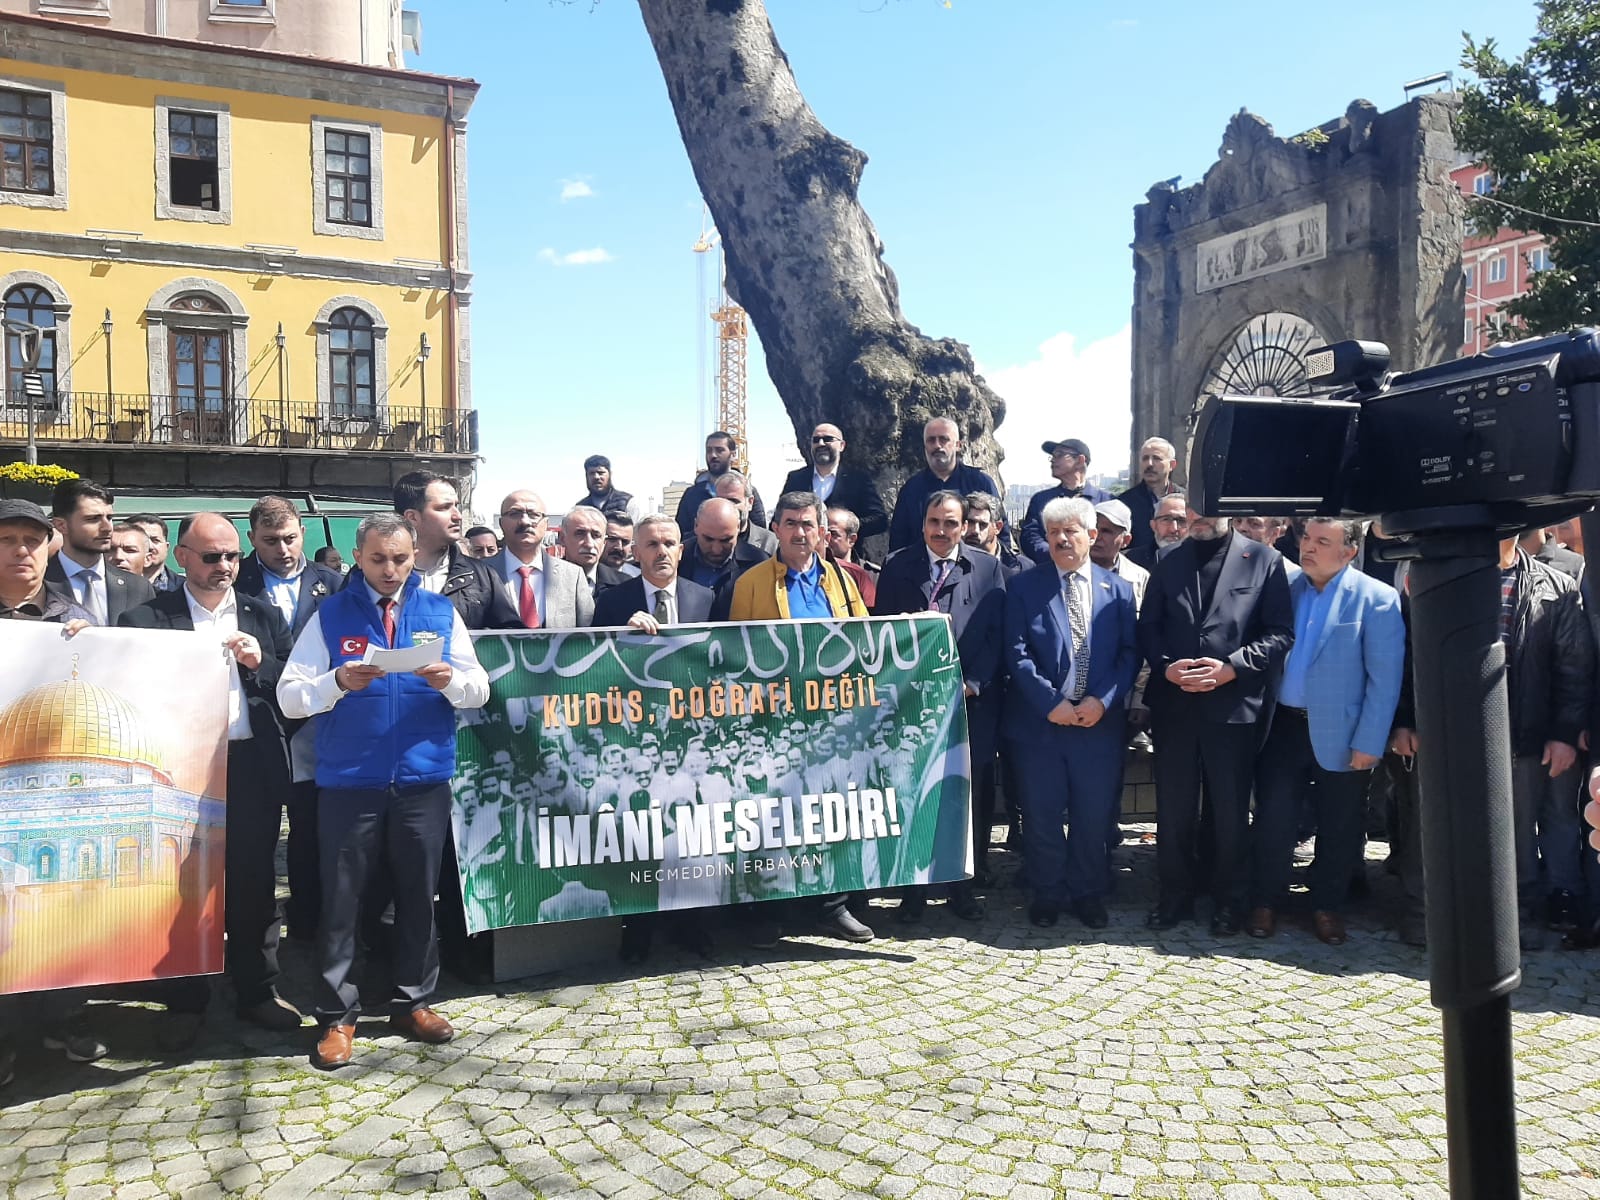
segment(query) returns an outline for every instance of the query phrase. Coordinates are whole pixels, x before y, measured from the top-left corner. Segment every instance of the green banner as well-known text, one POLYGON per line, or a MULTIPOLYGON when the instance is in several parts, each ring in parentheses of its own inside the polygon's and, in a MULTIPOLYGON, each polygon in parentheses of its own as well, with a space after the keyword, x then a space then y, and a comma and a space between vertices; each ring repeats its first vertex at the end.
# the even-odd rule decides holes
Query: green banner
POLYGON ((961 671, 948 619, 937 614, 908 617, 675 626, 657 635, 597 630, 476 634, 475 648, 492 684, 488 704, 464 716, 458 739, 454 829, 468 924, 473 930, 959 880, 971 874, 970 765, 961 671))

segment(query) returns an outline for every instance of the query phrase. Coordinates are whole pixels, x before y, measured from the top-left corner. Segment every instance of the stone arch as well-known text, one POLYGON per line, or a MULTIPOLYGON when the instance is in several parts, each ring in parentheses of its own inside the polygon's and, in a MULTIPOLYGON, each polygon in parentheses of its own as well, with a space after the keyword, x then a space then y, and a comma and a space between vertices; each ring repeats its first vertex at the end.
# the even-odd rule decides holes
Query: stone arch
POLYGON ((72 361, 71 321, 72 305, 65 288, 52 276, 32 270, 15 270, 0 276, 0 302, 15 287, 30 285, 40 288, 51 296, 55 315, 56 377, 58 398, 57 421, 66 421, 70 414, 72 361))
POLYGON ((169 332, 181 317, 182 327, 224 331, 229 335, 227 397, 234 402, 228 415, 229 441, 237 441, 245 422, 244 385, 249 362, 248 339, 249 313, 237 295, 225 285, 208 277, 191 276, 178 278, 158 289, 150 298, 144 313, 147 335, 148 381, 154 427, 172 429, 177 416, 168 353, 169 332), (177 302, 188 294, 202 294, 219 303, 227 311, 219 313, 178 312, 177 302))
POLYGON ((388 326, 382 311, 369 300, 355 295, 340 295, 329 300, 321 307, 313 320, 313 327, 316 340, 316 376, 319 413, 325 422, 334 416, 331 409, 332 389, 331 368, 330 323, 335 312, 348 308, 361 312, 373 322, 374 396, 376 419, 383 424, 388 423, 389 359, 387 342, 388 326))

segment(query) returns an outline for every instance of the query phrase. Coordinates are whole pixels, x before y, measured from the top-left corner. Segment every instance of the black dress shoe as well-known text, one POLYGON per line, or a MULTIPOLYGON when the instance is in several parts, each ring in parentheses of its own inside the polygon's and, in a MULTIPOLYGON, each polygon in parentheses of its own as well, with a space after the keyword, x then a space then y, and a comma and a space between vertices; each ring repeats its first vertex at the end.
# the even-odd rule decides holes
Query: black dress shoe
POLYGON ((1105 904, 1098 896, 1074 901, 1073 910, 1078 919, 1089 929, 1105 929, 1109 923, 1109 916, 1105 904))
POLYGON ((1242 927, 1241 915, 1237 906, 1230 904, 1225 904, 1217 908, 1211 920, 1210 925, 1211 932, 1218 936, 1230 936, 1237 935, 1242 927))
POLYGON ((648 924, 631 920, 623 925, 619 953, 621 960, 627 963, 641 963, 646 960, 650 952, 652 937, 648 924))
POLYGON ((974 894, 970 885, 952 885, 948 906, 949 910, 957 917, 964 920, 973 921, 981 920, 985 915, 985 903, 974 894))
POLYGON ((1060 912, 1054 905, 1035 903, 1029 908, 1029 919, 1031 924, 1037 927, 1046 928, 1056 926, 1060 912))
POLYGON ((1192 900, 1180 902, 1161 902, 1147 916, 1146 923, 1148 927, 1159 930, 1171 929, 1183 922, 1194 918, 1192 900))

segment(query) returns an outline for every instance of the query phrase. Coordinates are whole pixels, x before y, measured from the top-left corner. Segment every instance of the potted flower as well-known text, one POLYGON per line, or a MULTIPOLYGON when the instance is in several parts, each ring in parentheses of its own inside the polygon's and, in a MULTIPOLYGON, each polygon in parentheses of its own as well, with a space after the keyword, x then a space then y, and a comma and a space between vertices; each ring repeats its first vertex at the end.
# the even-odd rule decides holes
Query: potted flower
POLYGON ((48 509, 56 486, 62 482, 80 477, 77 472, 54 464, 30 464, 19 462, 0 464, 0 494, 6 498, 31 500, 48 509))

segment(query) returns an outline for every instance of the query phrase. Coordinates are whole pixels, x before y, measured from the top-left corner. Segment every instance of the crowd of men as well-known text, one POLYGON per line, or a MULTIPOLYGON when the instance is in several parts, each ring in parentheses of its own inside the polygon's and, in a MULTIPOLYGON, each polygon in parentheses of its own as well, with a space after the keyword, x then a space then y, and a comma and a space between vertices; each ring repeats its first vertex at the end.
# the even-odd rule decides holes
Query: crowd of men
MULTIPOLYGON (((940 417, 923 429, 926 463, 887 505, 833 423, 814 428, 809 465, 788 475, 769 515, 723 431, 706 439, 706 467, 671 516, 643 513, 597 454, 583 463, 587 493, 555 523, 540 493, 518 488, 499 502, 496 527, 465 527, 456 481, 424 470, 395 484, 392 508, 359 523, 349 575, 331 547, 308 559, 299 510, 273 495, 250 508, 245 554, 234 523, 210 512, 180 522, 168 569, 167 525, 156 516, 115 516, 113 494, 87 479, 61 484, 49 515, 25 501, 0 501, 0 618, 60 622, 67 637, 90 625, 203 630, 231 654, 225 922, 227 975, 239 1017, 277 1031, 301 1028, 303 1013, 278 991, 280 933, 315 945, 315 1065, 334 1069, 355 1055, 362 947, 389 958, 391 1027, 425 1043, 448 1041, 454 1030, 432 1007, 443 955, 465 976, 481 970, 486 937, 467 938, 463 901, 450 829, 457 712, 483 706, 489 693, 471 631, 626 626, 653 634, 676 624, 946 613, 958 645, 972 757, 975 877, 944 887, 903 890, 896 918, 923 921, 936 898, 959 920, 983 916, 992 837, 1003 796, 1032 924, 1106 927, 1124 767, 1131 749, 1154 752, 1158 897, 1146 924, 1161 931, 1205 913, 1215 934, 1271 937, 1296 908, 1289 889, 1298 847, 1316 837, 1303 911, 1322 943, 1345 943, 1350 895, 1364 883, 1364 844, 1375 823, 1386 831, 1407 902, 1400 933, 1420 945, 1424 934, 1404 571, 1371 551, 1382 530, 1343 520, 1222 519, 1193 510, 1174 481, 1175 448, 1156 437, 1139 448, 1137 481, 1114 498, 1087 482, 1090 448, 1076 437, 1044 443, 1056 485, 1033 496, 1015 546, 993 478, 963 461, 960 426, 940 417), (440 662, 396 676, 363 662, 366 649, 443 642, 440 662), (274 855, 286 813, 289 906, 278 912, 274 855), (881 566, 861 558, 861 543, 886 533, 889 555, 881 566)), ((1600 905, 1600 865, 1582 849, 1579 787, 1597 705, 1595 631, 1576 523, 1502 545, 1503 625, 1511 703, 1518 877, 1527 945, 1550 929, 1586 945, 1600 905)), ((851 728, 820 750, 777 728, 731 748, 697 737, 665 757, 604 764, 614 790, 661 798, 724 759, 747 781, 807 775, 816 752, 914 754, 917 742, 847 750, 851 728)), ((819 898, 733 905, 748 943, 770 947, 789 931, 869 941, 866 871, 819 898)), ((5 1029, 39 1029, 46 1045, 84 1062, 107 1052, 85 1025, 80 994, 3 998, 5 1029)), ((705 909, 662 904, 664 911, 624 922, 622 957, 643 960, 657 933, 709 955, 705 909)), ((530 814, 475 798, 461 855, 522 850, 530 814)), ((138 995, 167 1006, 171 1044, 191 1042, 212 993, 206 979, 160 981, 138 995)), ((582 916, 582 898, 564 893, 548 903, 582 916)), ((15 1049, 0 1049, 0 1081, 10 1077, 15 1049)), ((585 775, 582 763, 549 763, 549 771, 585 775)))

